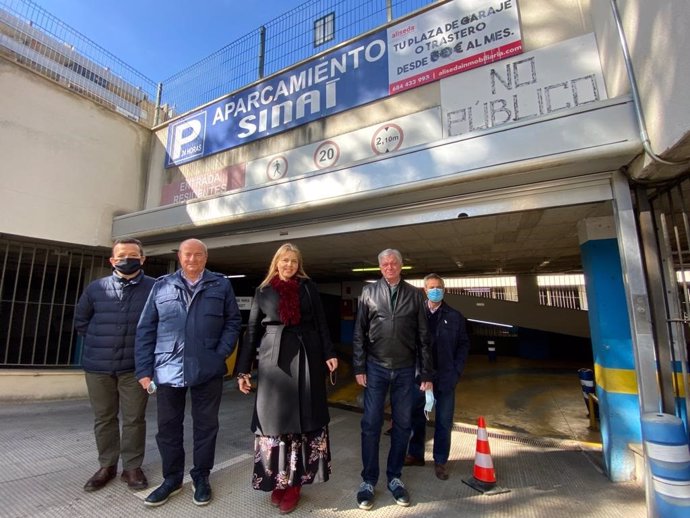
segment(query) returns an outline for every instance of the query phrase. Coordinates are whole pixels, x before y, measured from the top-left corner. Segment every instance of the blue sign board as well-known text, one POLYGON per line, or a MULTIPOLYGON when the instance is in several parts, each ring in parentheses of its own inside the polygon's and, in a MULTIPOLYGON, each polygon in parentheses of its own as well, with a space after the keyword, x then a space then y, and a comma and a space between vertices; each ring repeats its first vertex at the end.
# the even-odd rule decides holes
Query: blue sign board
POLYGON ((178 165, 239 146, 388 96, 389 86, 386 30, 381 30, 291 70, 217 101, 170 124, 166 149, 166 167, 178 165))

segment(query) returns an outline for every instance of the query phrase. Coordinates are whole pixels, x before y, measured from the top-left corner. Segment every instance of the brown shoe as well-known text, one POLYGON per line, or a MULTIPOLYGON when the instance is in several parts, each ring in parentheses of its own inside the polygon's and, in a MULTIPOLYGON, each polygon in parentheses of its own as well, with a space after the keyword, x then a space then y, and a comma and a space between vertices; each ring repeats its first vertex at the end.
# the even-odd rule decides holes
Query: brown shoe
POLYGON ((449 476, 446 464, 435 464, 434 469, 435 467, 435 476, 441 480, 448 480, 449 476))
POLYGON ((410 455, 407 455, 404 460, 404 466, 424 466, 426 461, 422 458, 415 457, 410 455))
POLYGON ((89 492, 98 490, 105 486, 105 485, 117 475, 117 469, 115 465, 110 467, 100 468, 86 483, 83 488, 85 491, 89 492))
POLYGON ((131 470, 123 470, 121 477, 121 481, 122 480, 127 483, 129 488, 135 490, 139 490, 144 489, 148 487, 148 482, 141 468, 136 468, 131 470))

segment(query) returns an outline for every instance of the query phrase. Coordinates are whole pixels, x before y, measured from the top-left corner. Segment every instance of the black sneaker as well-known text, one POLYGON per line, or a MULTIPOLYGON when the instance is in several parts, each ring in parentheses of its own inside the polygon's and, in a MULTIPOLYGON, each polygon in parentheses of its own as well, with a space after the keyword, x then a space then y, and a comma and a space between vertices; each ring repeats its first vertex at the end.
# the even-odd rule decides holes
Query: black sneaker
POLYGON ((374 488, 370 483, 362 482, 358 488, 357 497, 358 508, 365 510, 371 510, 373 506, 374 496, 374 488))
POLYGON ((194 480, 193 483, 194 492, 193 499, 193 503, 199 506, 207 505, 211 501, 212 493, 211 487, 207 476, 201 476, 194 480))
POLYGON ((400 479, 394 477, 388 484, 388 489, 392 494, 395 500, 398 505, 406 507, 410 505, 409 495, 404 485, 400 479))
POLYGON ((171 496, 178 494, 182 489, 182 484, 176 484, 165 480, 161 486, 160 486, 147 496, 143 503, 147 506, 154 507, 165 504, 171 496))

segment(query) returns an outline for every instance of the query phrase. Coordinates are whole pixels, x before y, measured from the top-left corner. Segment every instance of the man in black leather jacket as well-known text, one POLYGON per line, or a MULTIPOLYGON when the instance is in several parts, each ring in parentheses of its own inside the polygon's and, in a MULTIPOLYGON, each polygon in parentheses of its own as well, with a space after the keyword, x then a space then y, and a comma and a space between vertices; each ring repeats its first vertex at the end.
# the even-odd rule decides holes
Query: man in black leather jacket
POLYGON ((409 506, 410 502, 408 493, 400 478, 411 429, 411 412, 416 390, 433 390, 432 380, 433 376, 432 357, 423 293, 419 290, 401 279, 402 257, 399 251, 386 248, 378 257, 382 278, 375 283, 365 286, 360 297, 353 341, 353 368, 358 384, 364 387, 364 412, 361 424, 362 474, 363 481, 357 491, 358 508, 368 510, 373 507, 374 489, 379 477, 379 446, 386 394, 390 390, 393 425, 386 472, 389 489, 398 505, 409 506), (419 357, 421 385, 415 386, 415 368, 419 357))

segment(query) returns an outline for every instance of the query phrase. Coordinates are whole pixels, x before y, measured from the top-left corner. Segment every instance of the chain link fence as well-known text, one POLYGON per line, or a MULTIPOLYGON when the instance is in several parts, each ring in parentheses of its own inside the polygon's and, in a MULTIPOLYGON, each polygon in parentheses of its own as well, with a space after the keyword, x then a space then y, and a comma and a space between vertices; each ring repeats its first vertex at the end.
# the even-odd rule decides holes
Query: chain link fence
POLYGON ((308 0, 300 6, 277 17, 198 62, 163 81, 161 101, 166 118, 170 118, 193 109, 280 71, 403 16, 434 3, 436 0, 308 0))

